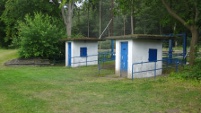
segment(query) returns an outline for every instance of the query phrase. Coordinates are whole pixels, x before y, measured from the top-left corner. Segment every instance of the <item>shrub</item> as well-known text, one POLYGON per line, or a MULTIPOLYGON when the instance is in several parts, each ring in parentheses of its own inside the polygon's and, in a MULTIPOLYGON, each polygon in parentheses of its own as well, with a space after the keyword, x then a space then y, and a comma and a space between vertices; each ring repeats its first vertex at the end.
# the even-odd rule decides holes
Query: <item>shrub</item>
POLYGON ((58 42, 59 40, 62 36, 62 32, 57 25, 57 20, 47 15, 43 15, 42 13, 35 13, 33 18, 30 15, 26 15, 25 18, 25 22, 18 22, 19 24, 19 47, 19 53, 20 57, 26 58, 35 57, 48 58, 55 54, 59 53, 58 42))
POLYGON ((185 66, 183 70, 181 72, 177 73, 172 73, 169 75, 177 78, 191 79, 195 80, 199 80, 200 82, 201 78, 201 69, 200 71, 201 63, 201 59, 197 59, 199 60, 196 60, 196 62, 194 66, 185 66))

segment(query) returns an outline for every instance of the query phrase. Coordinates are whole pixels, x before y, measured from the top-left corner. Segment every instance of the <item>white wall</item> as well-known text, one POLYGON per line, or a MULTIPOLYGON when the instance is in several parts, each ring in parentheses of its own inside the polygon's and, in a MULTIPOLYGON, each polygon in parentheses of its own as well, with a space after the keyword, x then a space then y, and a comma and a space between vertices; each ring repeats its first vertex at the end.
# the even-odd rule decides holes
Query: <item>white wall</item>
MULTIPOLYGON (((87 61, 93 61, 91 62, 87 62, 87 65, 94 65, 98 64, 98 55, 97 57, 98 53, 98 42, 94 42, 80 41, 72 41, 71 44, 71 49, 72 49, 71 53, 71 57, 74 57, 72 58, 71 59, 71 66, 74 67, 81 66, 85 66, 86 64, 86 58, 87 58, 87 61), (87 49, 87 56, 89 56, 89 57, 80 57, 80 47, 86 47, 87 49), (92 55, 94 56, 91 56, 92 55)), ((66 41, 66 65, 68 65, 68 44, 66 41)))
MULTIPOLYGON (((157 49, 157 59, 160 60, 162 59, 162 41, 146 40, 116 40, 116 54, 115 67, 115 71, 116 75, 120 75, 120 60, 121 46, 121 42, 128 42, 128 76, 126 77, 131 78, 132 78, 132 64, 135 63, 142 62, 146 62, 148 61, 149 53, 149 49, 157 49)), ((138 65, 136 66, 135 64, 134 71, 136 71, 150 70, 154 69, 154 63, 147 63, 149 64, 138 65)), ((149 72, 137 74, 134 74, 134 76, 135 78, 148 77, 154 76, 154 70, 153 72, 149 72)), ((158 62, 157 64, 157 68, 161 68, 162 66, 162 62, 158 62)), ((160 75, 162 74, 162 70, 157 70, 156 75, 160 75)))
MULTIPOLYGON (((157 60, 162 60, 162 41, 158 40, 134 40, 133 43, 133 61, 131 62, 135 63, 144 62, 148 62, 149 54, 149 49, 157 49, 157 60)), ((140 71, 153 70, 155 66, 155 63, 143 63, 145 64, 134 65, 134 70, 135 72, 140 71)), ((150 72, 138 73, 134 74, 134 78, 150 77, 154 76, 154 71, 148 71, 150 72)), ((162 63, 161 61, 156 63, 156 68, 162 68, 162 63)), ((156 75, 160 75, 162 74, 162 70, 157 70, 156 73, 156 75)), ((132 73, 129 73, 128 76, 130 78, 132 77, 132 73)))

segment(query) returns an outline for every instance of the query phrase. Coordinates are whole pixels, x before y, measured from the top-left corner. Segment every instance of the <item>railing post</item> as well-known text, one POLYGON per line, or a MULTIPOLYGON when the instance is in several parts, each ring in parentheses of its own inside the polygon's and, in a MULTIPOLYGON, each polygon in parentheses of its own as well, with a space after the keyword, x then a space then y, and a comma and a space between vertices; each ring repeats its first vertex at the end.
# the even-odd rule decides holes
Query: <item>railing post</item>
POLYGON ((87 57, 89 56, 86 56, 86 67, 87 65, 87 57))
POLYGON ((99 76, 100 74, 100 62, 98 58, 98 64, 99 76))
POLYGON ((156 78, 156 62, 158 61, 155 61, 155 65, 154 68, 155 66, 154 73, 154 78, 156 78))
POLYGON ((178 66, 179 62, 178 59, 174 59, 176 60, 176 64, 175 71, 178 72, 178 66))
POLYGON ((104 64, 106 61, 106 53, 104 53, 104 64))
POLYGON ((132 64, 132 81, 134 78, 134 64, 132 64))

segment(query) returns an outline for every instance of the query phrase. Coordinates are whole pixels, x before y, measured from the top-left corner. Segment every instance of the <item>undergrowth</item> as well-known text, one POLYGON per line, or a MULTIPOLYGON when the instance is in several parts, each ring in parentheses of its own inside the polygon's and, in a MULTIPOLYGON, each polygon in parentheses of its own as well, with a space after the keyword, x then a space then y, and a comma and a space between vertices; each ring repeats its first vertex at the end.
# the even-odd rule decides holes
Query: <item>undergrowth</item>
POLYGON ((188 81, 188 79, 201 81, 201 68, 200 70, 201 64, 201 59, 197 59, 195 63, 195 65, 191 66, 190 65, 184 66, 184 67, 180 72, 176 73, 174 72, 169 75, 172 77, 174 77, 182 79, 187 79, 188 81))

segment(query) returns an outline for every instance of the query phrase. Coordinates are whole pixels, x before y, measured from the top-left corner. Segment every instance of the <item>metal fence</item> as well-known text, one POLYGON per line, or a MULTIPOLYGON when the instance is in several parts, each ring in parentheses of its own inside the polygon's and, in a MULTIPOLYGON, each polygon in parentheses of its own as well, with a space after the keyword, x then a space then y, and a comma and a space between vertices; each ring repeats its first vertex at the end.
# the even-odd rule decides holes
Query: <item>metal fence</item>
POLYGON ((106 69, 114 69, 115 66, 113 61, 115 60, 115 52, 100 52, 99 55, 98 59, 99 59, 98 65, 99 75, 101 71, 101 70, 106 69))

